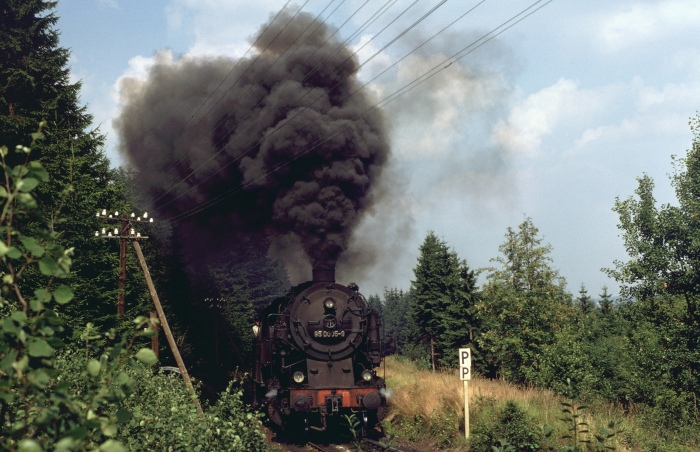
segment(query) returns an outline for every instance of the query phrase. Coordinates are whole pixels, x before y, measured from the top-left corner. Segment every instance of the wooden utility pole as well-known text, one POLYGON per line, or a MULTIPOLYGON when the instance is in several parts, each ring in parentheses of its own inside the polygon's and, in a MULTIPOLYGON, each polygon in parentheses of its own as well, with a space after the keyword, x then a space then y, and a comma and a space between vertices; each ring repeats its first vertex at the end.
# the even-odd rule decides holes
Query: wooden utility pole
POLYGON ((117 312, 119 320, 122 320, 125 312, 125 298, 126 276, 126 265, 127 235, 129 231, 129 224, 125 213, 123 214, 121 223, 119 256, 120 264, 120 269, 118 289, 118 293, 117 312))
MULTIPOLYGON (((152 350, 155 354, 157 359, 159 356, 159 349, 158 332, 159 330, 157 322, 152 322, 151 325, 152 330, 156 332, 152 338, 151 345, 152 350)), ((157 319, 157 312, 151 312, 150 317, 152 320, 157 319)))
POLYGON ((184 363, 179 352, 161 305, 154 285, 153 284, 149 271, 138 241, 134 239, 132 243, 135 250, 146 280, 149 291, 154 303, 162 327, 176 361, 182 377, 186 385, 192 394, 194 402, 199 412, 203 415, 203 410, 195 391, 184 363))
MULTIPOLYGON (((121 231, 115 229, 113 235, 111 230, 107 233, 106 229, 102 229, 102 237, 120 239, 120 261, 119 294, 117 305, 117 310, 120 320, 125 312, 124 299, 126 276, 126 260, 127 240, 131 240, 141 267, 145 277, 149 292, 156 308, 157 315, 176 361, 182 377, 187 387, 190 391, 198 411, 203 417, 204 413, 174 339, 154 286, 144 257, 139 244, 137 240, 149 238, 133 231, 132 223, 153 223, 153 218, 147 219, 147 212, 141 217, 134 219, 135 215, 132 213, 129 219, 125 213, 120 219, 118 212, 108 216, 105 208, 97 213, 97 217, 110 221, 121 221, 121 231)), ((152 348, 158 357, 158 340, 156 335, 152 341, 152 348)), ((100 238, 100 234, 98 230, 95 235, 100 238)), ((154 314, 150 313, 152 319, 154 314)))
MULTIPOLYGON (((133 227, 133 223, 153 223, 153 218, 147 219, 148 215, 145 212, 142 217, 135 218, 135 214, 131 212, 131 219, 125 213, 120 217, 118 211, 108 215, 106 209, 101 210, 103 211, 97 213, 97 217, 109 222, 120 222, 120 228, 115 228, 113 233, 103 228, 101 237, 119 239, 119 269, 117 311, 119 320, 122 320, 125 313, 126 266, 127 246, 127 240, 134 237, 145 239, 146 237, 142 237, 134 232, 133 227)), ((100 238, 100 232, 96 231, 95 235, 100 238)))

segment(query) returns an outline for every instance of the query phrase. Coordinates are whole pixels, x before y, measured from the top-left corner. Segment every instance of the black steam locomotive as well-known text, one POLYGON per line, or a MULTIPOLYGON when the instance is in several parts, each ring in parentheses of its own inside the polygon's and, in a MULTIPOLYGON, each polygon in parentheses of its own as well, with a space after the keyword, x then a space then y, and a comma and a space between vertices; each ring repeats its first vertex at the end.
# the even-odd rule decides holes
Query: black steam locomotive
POLYGON ((369 306, 354 283, 347 286, 335 283, 334 270, 313 270, 313 280, 294 287, 283 297, 276 300, 264 311, 260 322, 256 327, 256 354, 253 375, 256 387, 256 402, 267 405, 269 417, 292 436, 309 433, 309 429, 325 431, 330 423, 339 421, 342 414, 354 413, 361 422, 365 434, 383 417, 386 404, 384 380, 377 375, 376 369, 381 363, 379 320, 376 311, 369 306))

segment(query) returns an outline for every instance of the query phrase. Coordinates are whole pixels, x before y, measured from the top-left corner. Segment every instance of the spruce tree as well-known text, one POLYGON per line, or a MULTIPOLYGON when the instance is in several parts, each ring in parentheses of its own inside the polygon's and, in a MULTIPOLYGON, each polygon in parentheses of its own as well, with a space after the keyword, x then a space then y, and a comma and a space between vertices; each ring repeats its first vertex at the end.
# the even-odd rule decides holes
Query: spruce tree
MULTIPOLYGON (((52 176, 50 183, 41 186, 36 195, 45 218, 59 234, 59 242, 75 247, 75 272, 72 277, 78 302, 73 305, 74 314, 87 315, 86 309, 101 311, 103 295, 112 295, 116 301, 116 276, 117 254, 112 242, 94 240, 94 233, 101 225, 95 215, 98 208, 122 209, 126 206, 122 194, 123 185, 114 182, 112 169, 102 149, 104 137, 96 130, 90 130, 92 118, 79 103, 80 83, 70 83, 69 50, 59 46, 58 18, 54 13, 55 1, 33 0, 5 0, 0 7, 0 144, 11 146, 28 143, 30 134, 35 131, 39 122, 45 120, 47 124, 43 131, 46 138, 33 150, 33 156, 38 159, 52 176), (64 222, 60 224, 51 223, 60 209, 64 222)), ((117 309, 105 308, 105 314, 117 309)))
POLYGON ((595 304, 592 298, 588 295, 588 291, 583 283, 580 285, 579 295, 576 300, 578 305, 578 309, 580 310, 584 317, 589 315, 595 309, 595 304))
POLYGON ((445 242, 441 240, 432 232, 429 232, 420 248, 418 263, 414 270, 415 279, 412 283, 411 309, 414 321, 420 333, 420 339, 426 341, 430 346, 431 364, 433 370, 439 365, 449 365, 456 360, 456 348, 466 345, 470 342, 470 331, 472 331, 472 311, 475 299, 475 273, 470 271, 465 261, 461 261, 455 252, 450 250, 445 242))
POLYGON ((603 316, 606 316, 613 310, 614 306, 612 300, 612 296, 609 294, 607 286, 603 286, 601 295, 599 294, 600 299, 599 303, 600 311, 603 316))
POLYGON ((385 289, 383 302, 382 317, 383 330, 384 334, 383 341, 384 352, 386 355, 401 354, 408 343, 410 339, 410 333, 412 322, 411 313, 409 305, 410 294, 396 288, 391 289, 385 289))

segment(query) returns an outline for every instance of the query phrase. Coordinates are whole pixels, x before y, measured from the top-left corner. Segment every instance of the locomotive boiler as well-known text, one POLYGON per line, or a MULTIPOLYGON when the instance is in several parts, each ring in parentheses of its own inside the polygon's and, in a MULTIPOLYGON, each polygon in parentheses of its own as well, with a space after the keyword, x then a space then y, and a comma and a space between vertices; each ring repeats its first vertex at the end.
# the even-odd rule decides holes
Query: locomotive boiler
POLYGON ((336 422, 345 414, 354 413, 361 422, 365 433, 383 418, 386 404, 384 379, 377 375, 376 368, 381 364, 380 335, 380 322, 377 312, 369 306, 355 284, 343 285, 336 283, 334 270, 313 270, 313 280, 294 287, 283 297, 276 300, 264 311, 256 328, 256 349, 253 376, 256 386, 256 403, 266 404, 269 417, 286 432, 292 435, 308 433, 309 429, 326 430, 330 422, 336 422))

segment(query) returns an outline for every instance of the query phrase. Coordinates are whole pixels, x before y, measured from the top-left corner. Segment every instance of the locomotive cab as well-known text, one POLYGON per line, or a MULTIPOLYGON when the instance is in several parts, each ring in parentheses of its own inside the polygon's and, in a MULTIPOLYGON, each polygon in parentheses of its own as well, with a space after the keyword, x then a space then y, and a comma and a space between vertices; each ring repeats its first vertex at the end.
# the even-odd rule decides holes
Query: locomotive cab
POLYGON ((326 277, 320 280, 318 273, 314 271, 314 281, 295 287, 284 298, 276 300, 264 313, 260 334, 256 342, 256 364, 254 368, 254 378, 259 388, 258 401, 267 404, 270 418, 284 428, 302 421, 305 429, 326 430, 327 417, 337 417, 341 414, 358 413, 366 431, 383 418, 386 401, 384 394, 385 382, 375 372, 381 362, 379 324, 378 316, 353 284, 346 286, 338 284, 326 277))

